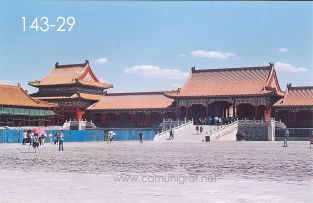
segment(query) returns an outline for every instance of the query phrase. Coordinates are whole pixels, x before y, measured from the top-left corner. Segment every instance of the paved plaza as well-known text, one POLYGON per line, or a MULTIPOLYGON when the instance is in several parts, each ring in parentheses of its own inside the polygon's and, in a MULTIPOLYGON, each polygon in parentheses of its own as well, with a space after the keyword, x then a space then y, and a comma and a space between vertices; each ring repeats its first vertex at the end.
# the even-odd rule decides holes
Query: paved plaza
POLYGON ((33 148, 19 144, 0 144, 0 202, 120 202, 276 202, 312 202, 313 196, 313 149, 309 148, 309 142, 289 142, 287 147, 282 147, 283 142, 227 142, 193 143, 156 142, 148 141, 141 144, 137 142, 114 142, 110 144, 99 142, 64 143, 64 152, 58 151, 57 146, 49 144, 40 147, 40 153, 34 153, 33 148))

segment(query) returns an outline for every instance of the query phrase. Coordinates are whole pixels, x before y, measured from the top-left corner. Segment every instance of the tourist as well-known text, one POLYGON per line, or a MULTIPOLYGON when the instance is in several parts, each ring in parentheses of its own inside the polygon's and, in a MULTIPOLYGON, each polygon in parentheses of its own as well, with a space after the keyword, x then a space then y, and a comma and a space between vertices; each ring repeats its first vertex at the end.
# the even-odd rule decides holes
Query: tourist
POLYGON ((42 145, 42 139, 41 135, 38 135, 39 139, 39 145, 42 145))
POLYGON ((32 142, 31 133, 29 131, 27 134, 27 138, 26 143, 30 142, 28 143, 30 143, 30 147, 32 142))
POLYGON ((313 135, 310 140, 310 149, 312 144, 313 146, 313 135))
POLYGON ((64 136, 62 132, 60 132, 59 137, 59 151, 63 151, 64 150, 63 146, 64 140, 64 136))
POLYGON ((288 139, 286 135, 284 139, 284 143, 283 147, 287 147, 287 141, 288 139))
POLYGON ((109 131, 107 134, 107 143, 110 144, 111 144, 111 143, 113 139, 116 134, 114 131, 109 131))
POLYGON ((60 135, 61 134, 57 133, 55 135, 55 144, 58 145, 59 143, 59 139, 60 135))
POLYGON ((52 135, 51 131, 48 135, 48 138, 51 145, 52 143, 52 135))
POLYGON ((171 135, 172 133, 171 138, 173 141, 174 137, 174 129, 171 129, 171 135))
POLYGON ((139 134, 139 142, 142 143, 143 143, 143 135, 141 131, 139 134))
POLYGON ((197 134, 199 134, 199 126, 197 124, 196 129, 197 134))
POLYGON ((203 131, 203 127, 201 126, 200 126, 200 133, 201 135, 203 131))
POLYGON ((33 148, 35 149, 35 153, 37 152, 37 148, 39 152, 39 135, 38 134, 34 134, 33 141, 33 148))
POLYGON ((23 134, 23 145, 25 145, 27 138, 27 133, 24 129, 23 134))
POLYGON ((220 117, 218 120, 219 125, 223 124, 222 123, 222 119, 220 117))
POLYGON ((30 134, 30 146, 31 146, 33 142, 34 134, 32 131, 30 134))
POLYGON ((41 134, 41 141, 40 145, 44 145, 45 139, 46 135, 45 137, 45 134, 41 134))
POLYGON ((111 144, 111 133, 109 131, 107 134, 107 139, 106 137, 107 141, 107 144, 111 144))
POLYGON ((171 128, 170 131, 170 135, 169 139, 172 140, 173 138, 173 132, 171 128))
POLYGON ((54 143, 56 146, 57 142, 57 137, 58 133, 56 132, 54 136, 54 143))

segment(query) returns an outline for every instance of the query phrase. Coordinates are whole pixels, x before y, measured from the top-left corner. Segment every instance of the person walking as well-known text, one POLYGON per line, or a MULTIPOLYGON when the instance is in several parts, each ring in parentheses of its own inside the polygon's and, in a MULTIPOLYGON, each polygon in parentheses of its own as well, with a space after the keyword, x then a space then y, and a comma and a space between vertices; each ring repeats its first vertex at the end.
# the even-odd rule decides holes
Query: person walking
POLYGON ((58 135, 57 131, 54 136, 54 145, 56 145, 57 141, 57 133, 58 135))
POLYGON ((63 151, 64 149, 63 142, 64 144, 64 136, 62 132, 60 132, 59 137, 59 151, 63 151))
POLYGON ((37 153, 37 149, 39 153, 39 135, 38 134, 34 134, 33 141, 33 148, 35 149, 35 153, 37 153))
POLYGON ((170 131, 170 135, 169 140, 172 140, 173 138, 173 132, 171 128, 170 131))
POLYGON ((313 135, 310 140, 310 149, 313 144, 313 135))
POLYGON ((201 126, 200 126, 200 133, 201 135, 203 131, 203 127, 201 126))
POLYGON ((199 126, 197 124, 196 129, 197 134, 199 134, 199 126))

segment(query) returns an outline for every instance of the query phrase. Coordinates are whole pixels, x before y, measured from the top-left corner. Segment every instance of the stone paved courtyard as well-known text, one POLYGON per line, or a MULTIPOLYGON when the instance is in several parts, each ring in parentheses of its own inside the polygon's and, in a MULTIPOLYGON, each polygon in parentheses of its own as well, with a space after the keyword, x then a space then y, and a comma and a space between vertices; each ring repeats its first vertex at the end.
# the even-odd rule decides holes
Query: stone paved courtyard
POLYGON ((40 153, 34 153, 33 148, 19 144, 0 144, 0 202, 140 202, 233 202, 313 202, 313 149, 309 148, 309 142, 290 142, 287 148, 282 147, 282 142, 222 142, 200 143, 157 143, 150 141, 142 144, 135 142, 114 142, 110 144, 99 142, 65 143, 65 151, 59 152, 56 145, 46 144, 40 148, 40 153), (213 178, 209 181, 196 181, 189 177, 213 178), (122 179, 126 177, 131 177, 136 179, 122 179), (160 177, 164 178, 160 182, 160 177), (169 182, 169 177, 173 178, 169 182))

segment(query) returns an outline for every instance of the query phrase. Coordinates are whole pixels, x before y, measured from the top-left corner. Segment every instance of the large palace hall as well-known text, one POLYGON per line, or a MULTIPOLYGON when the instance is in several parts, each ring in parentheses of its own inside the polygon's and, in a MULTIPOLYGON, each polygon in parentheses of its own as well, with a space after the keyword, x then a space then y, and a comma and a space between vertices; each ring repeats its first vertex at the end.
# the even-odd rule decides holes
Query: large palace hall
MULTIPOLYGON (((294 87, 291 84, 280 86, 274 64, 270 63, 268 66, 209 69, 200 69, 192 67, 188 78, 183 87, 176 90, 167 90, 156 92, 138 92, 116 93, 112 91, 114 85, 98 80, 93 72, 87 59, 83 64, 69 64, 61 65, 56 63, 51 72, 44 79, 32 81, 28 84, 39 89, 37 93, 22 96, 33 102, 26 105, 19 99, 11 94, 6 96, 11 99, 1 100, 1 125, 16 125, 15 119, 21 120, 20 116, 8 112, 7 108, 24 109, 41 108, 48 113, 45 125, 63 122, 67 120, 79 120, 83 119, 92 120, 97 127, 112 128, 156 128, 164 119, 179 120, 197 120, 208 117, 235 117, 241 119, 252 119, 268 121, 272 118, 280 120, 289 127, 296 128, 302 128, 313 127, 313 86, 294 87), (7 124, 2 118, 11 121, 7 124), (53 123, 50 119, 57 119, 53 123), (54 113, 50 113, 52 109, 54 113)), ((13 88, 2 84, 0 89, 2 94, 13 88)), ((16 91, 23 91, 19 86, 16 91)))

